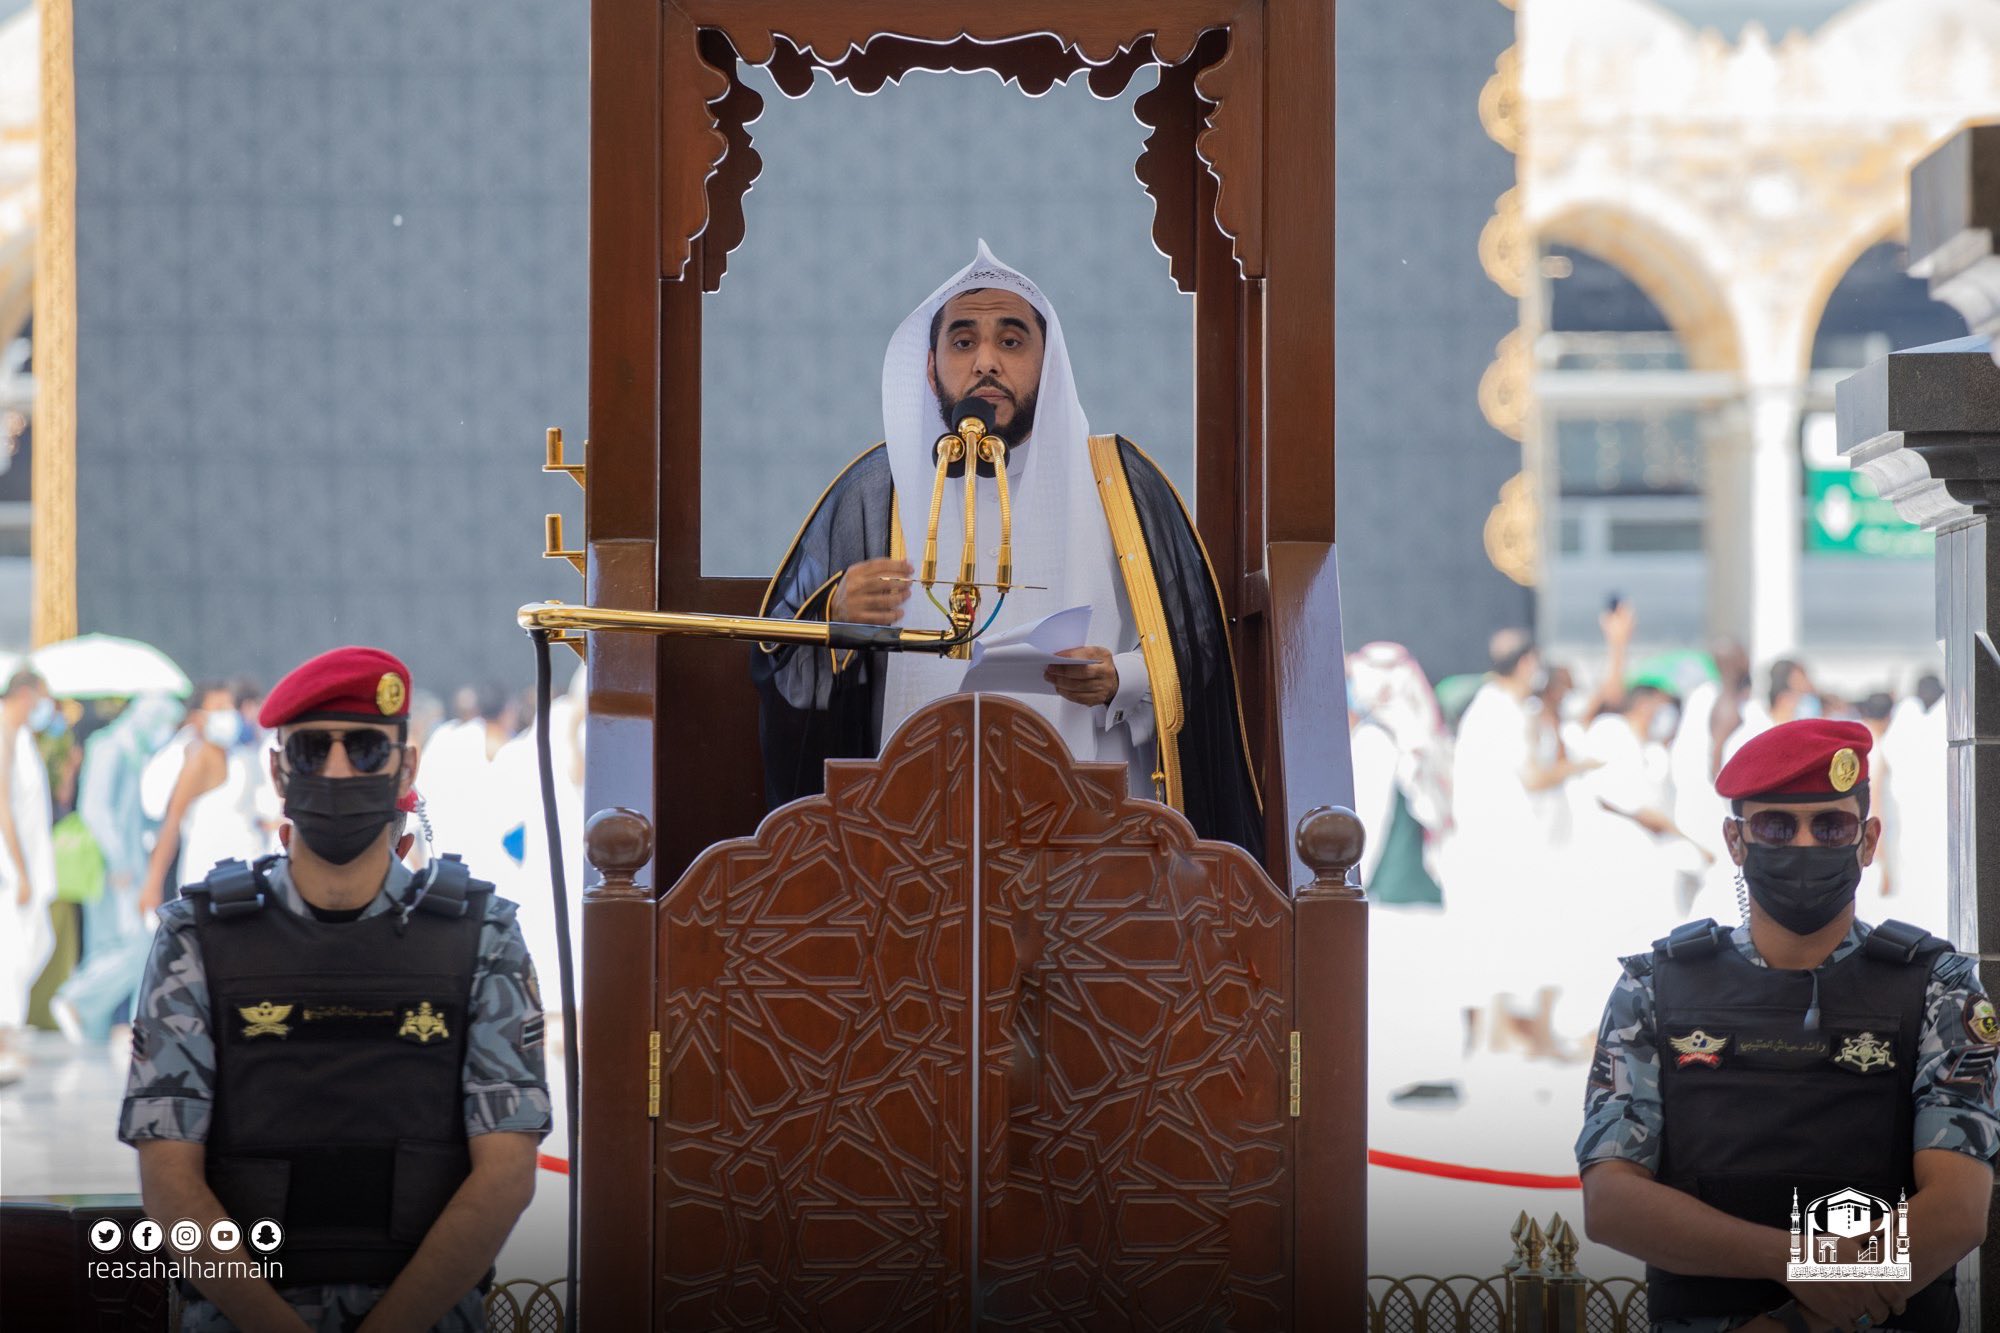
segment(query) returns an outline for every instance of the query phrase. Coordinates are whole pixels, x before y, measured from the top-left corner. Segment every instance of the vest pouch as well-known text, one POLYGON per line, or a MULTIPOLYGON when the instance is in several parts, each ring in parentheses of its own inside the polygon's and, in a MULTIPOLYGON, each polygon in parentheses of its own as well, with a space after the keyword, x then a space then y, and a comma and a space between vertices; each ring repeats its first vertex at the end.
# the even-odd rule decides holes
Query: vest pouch
POLYGON ((208 1183, 227 1215, 245 1229, 262 1219, 276 1219, 289 1230, 293 1224, 286 1216, 290 1190, 291 1163, 288 1159, 220 1156, 208 1158, 205 1172, 208 1183))
POLYGON ((1791 1202, 1796 1188, 1802 1210, 1822 1196, 1853 1186, 1855 1182, 1815 1176, 1734 1174, 1723 1176, 1698 1174, 1694 1177, 1692 1193, 1703 1202, 1733 1216, 1789 1231, 1791 1202))
POLYGON ((388 1228, 392 1240, 413 1245, 419 1244, 470 1173, 470 1156, 465 1144, 448 1144, 417 1140, 399 1140, 395 1149, 394 1170, 388 1228))

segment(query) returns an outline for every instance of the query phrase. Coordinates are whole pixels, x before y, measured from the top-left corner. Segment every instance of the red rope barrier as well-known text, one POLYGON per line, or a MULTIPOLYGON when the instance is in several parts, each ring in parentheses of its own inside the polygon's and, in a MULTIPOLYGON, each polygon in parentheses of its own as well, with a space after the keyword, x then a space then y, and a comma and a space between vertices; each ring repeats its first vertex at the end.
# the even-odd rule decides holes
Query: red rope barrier
POLYGON ((1556 1175, 1497 1170, 1440 1162, 1370 1149, 1367 1154, 1369 1165, 1464 1181, 1534 1189, 1580 1189, 1581 1181, 1577 1175, 1556 1175))

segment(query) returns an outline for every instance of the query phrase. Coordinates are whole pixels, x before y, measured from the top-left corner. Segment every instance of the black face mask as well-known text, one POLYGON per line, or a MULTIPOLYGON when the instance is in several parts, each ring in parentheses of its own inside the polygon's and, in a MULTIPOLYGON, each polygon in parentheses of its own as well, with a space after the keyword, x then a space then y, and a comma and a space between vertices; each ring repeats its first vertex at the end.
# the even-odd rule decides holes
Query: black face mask
POLYGON ((336 779, 293 772, 287 779, 284 812, 315 855, 332 864, 347 864, 367 850, 397 813, 399 776, 396 772, 336 779))
POLYGON ((1854 899, 1862 869, 1856 847, 1801 847, 1749 844, 1742 871, 1749 896, 1782 927, 1795 934, 1808 935, 1826 926, 1854 899))

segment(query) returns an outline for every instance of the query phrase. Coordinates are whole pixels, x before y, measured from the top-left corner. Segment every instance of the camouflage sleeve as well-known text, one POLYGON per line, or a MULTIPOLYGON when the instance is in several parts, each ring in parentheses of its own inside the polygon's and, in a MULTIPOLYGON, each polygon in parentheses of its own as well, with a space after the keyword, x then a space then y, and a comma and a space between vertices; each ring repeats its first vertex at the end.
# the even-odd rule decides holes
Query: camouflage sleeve
POLYGON ((2000 1018, 1985 993, 1973 957, 1947 952, 1934 964, 1926 991, 1926 1008, 1912 1090, 1915 1104, 1914 1145, 1915 1149, 1949 1149, 1992 1162, 2000 1151, 2000 1115, 1995 1106, 1995 1062, 2000 1050, 2000 1018))
POLYGON ((465 1126, 468 1136, 507 1130, 545 1136, 553 1126, 545 1072, 542 1003, 536 975, 516 919, 515 904, 491 896, 479 943, 480 954, 473 982, 472 1011, 462 1083, 465 1126))
POLYGON ((1659 1079, 1658 1041, 1650 972, 1644 965, 1630 960, 1607 1001, 1586 1086, 1583 1127, 1574 1150, 1580 1167, 1613 1158, 1631 1161, 1652 1171, 1658 1167, 1663 1116, 1659 1079))
POLYGON ((160 923, 135 1001, 131 1035, 131 1060, 117 1135, 126 1144, 161 1138, 205 1143, 209 1131, 215 1069, 215 1047, 210 1022, 209 995, 191 910, 185 900, 164 904, 159 913, 160 923))

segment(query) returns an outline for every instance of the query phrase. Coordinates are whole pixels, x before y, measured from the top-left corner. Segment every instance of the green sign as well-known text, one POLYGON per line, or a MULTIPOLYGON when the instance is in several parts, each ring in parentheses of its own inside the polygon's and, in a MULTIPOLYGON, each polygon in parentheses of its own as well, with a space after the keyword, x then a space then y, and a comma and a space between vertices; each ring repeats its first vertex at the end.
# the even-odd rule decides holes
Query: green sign
POLYGON ((1807 552, 1889 558, 1928 558, 1933 552, 1934 536, 1898 517, 1892 503, 1879 497, 1871 480, 1863 474, 1842 469, 1807 469, 1807 506, 1806 547, 1807 552))

